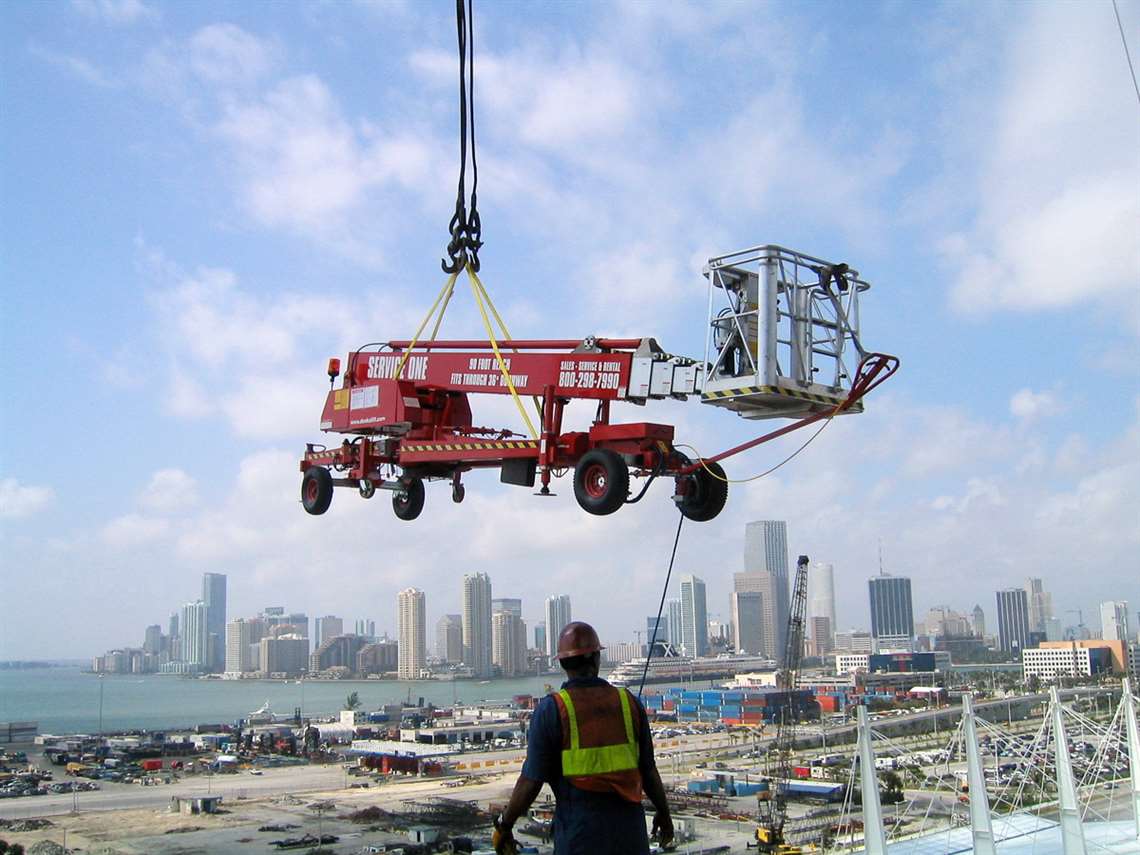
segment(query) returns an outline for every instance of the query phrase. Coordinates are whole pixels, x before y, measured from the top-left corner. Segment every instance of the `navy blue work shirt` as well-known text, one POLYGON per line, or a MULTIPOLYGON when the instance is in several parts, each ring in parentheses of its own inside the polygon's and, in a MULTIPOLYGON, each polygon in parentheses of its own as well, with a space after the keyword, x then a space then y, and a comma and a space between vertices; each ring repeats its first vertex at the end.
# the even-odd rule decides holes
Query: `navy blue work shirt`
MULTIPOLYGON (((561 773, 562 736, 560 715, 554 698, 548 695, 540 701, 532 717, 528 735, 527 757, 520 774, 528 779, 549 784, 555 795, 556 807, 553 825, 554 849, 556 855, 648 855, 649 849, 644 810, 641 804, 634 804, 615 794, 590 791, 574 787, 561 773)), ((632 696, 640 711, 639 767, 643 780, 655 767, 652 741, 645 712, 639 701, 632 696)), ((595 678, 573 678, 563 683, 562 688, 586 687, 608 685, 604 679, 595 678)))

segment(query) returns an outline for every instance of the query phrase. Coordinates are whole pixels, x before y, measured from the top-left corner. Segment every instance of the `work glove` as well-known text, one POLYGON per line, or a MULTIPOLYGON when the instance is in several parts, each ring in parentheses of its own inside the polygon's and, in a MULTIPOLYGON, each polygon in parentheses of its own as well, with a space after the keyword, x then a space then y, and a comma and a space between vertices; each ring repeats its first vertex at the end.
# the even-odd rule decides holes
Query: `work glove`
POLYGON ((518 846, 511 828, 503 828, 500 823, 501 817, 496 817, 494 823, 494 828, 492 838, 492 845, 497 855, 517 855, 518 851, 518 846))
POLYGON ((673 844, 674 838, 674 830, 671 816, 668 812, 658 811, 654 816, 652 823, 652 837, 664 848, 668 848, 673 844))

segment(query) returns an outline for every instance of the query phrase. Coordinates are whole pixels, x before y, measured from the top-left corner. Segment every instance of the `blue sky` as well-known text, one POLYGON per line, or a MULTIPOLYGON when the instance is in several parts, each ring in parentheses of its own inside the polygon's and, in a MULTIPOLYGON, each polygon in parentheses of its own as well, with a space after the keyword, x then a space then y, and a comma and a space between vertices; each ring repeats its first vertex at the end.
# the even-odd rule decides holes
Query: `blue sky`
MULTIPOLYGON (((745 521, 786 518, 791 550, 834 563, 842 626, 867 624, 866 578, 877 570, 880 538, 887 570, 913 577, 916 615, 935 605, 993 610, 993 591, 1041 575, 1062 611, 1120 597, 1140 606, 1140 115, 1109 2, 1013 4, 479 4, 476 10, 476 92, 486 282, 516 336, 655 335, 670 351, 700 356, 704 339, 704 259, 743 246, 774 242, 856 265, 874 285, 864 305, 864 336, 873 347, 900 355, 904 369, 857 417, 835 422, 805 454, 770 478, 733 488, 725 515, 685 531, 677 569, 707 578, 711 612, 726 614, 730 575, 740 567, 745 521)), ((273 604, 395 625, 395 592, 412 583, 427 591, 429 619, 458 608, 462 572, 489 571, 496 596, 521 596, 530 619, 548 594, 564 591, 608 639, 628 639, 655 607, 674 522, 666 485, 613 517, 589 518, 574 505, 569 482, 547 503, 477 475, 461 507, 433 488, 420 521, 399 524, 384 503, 339 494, 328 516, 310 520, 297 505, 298 455, 318 434, 325 360, 363 342, 408 336, 437 292, 457 164, 453 6, 447 3, 165 4, 135 0, 7 4, 0 10, 2 222, 0 528, 5 556, 0 658, 82 655, 141 640, 142 629, 195 596, 201 570, 228 572, 233 615, 273 604)), ((621 413, 677 424, 679 440, 715 451, 752 436, 757 426, 690 401, 621 413)), ((758 473, 795 445, 760 449, 728 466, 732 478, 758 473)), ((478 317, 467 298, 449 311, 445 334, 475 335, 478 317)), ((476 418, 517 428, 508 402, 478 400, 476 418)), ((1140 49, 1140 3, 1119 3, 1134 53, 1140 49)))

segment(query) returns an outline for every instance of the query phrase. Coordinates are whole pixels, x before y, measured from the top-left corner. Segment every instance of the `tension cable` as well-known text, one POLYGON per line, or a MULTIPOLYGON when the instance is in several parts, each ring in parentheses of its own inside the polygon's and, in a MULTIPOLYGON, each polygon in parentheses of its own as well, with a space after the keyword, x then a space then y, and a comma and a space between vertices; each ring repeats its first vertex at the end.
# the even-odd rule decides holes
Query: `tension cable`
POLYGON ((662 592, 652 635, 647 653, 637 697, 640 702, 647 677, 648 670, 659 630, 664 603, 666 599, 672 572, 677 552, 682 526, 685 518, 683 514, 679 514, 679 519, 665 581, 662 592))

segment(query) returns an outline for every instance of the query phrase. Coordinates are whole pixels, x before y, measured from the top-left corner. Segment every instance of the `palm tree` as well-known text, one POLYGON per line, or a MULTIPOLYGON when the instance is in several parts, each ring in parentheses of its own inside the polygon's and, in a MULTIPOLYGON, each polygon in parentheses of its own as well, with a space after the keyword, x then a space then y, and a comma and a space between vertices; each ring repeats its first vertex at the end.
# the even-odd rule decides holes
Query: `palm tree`
POLYGON ((361 702, 359 698, 358 692, 354 691, 347 696, 344 705, 344 710, 354 710, 361 706, 361 702))

